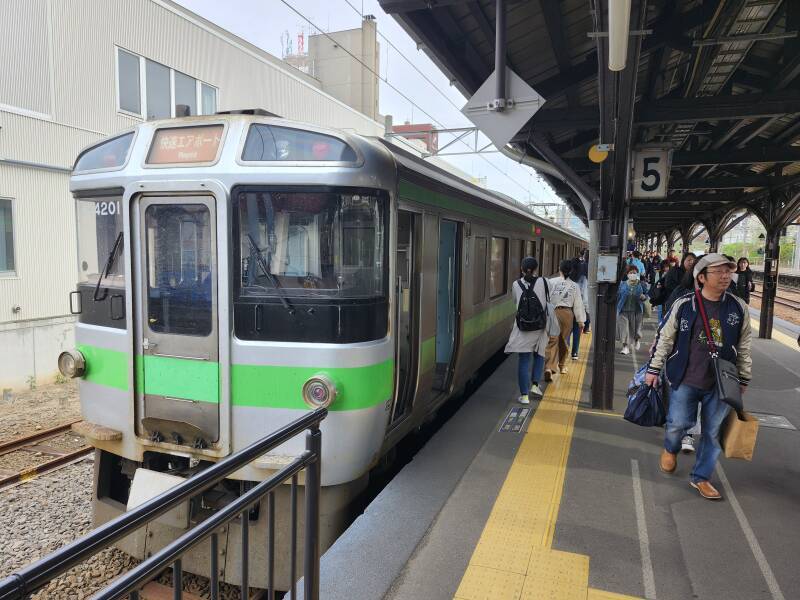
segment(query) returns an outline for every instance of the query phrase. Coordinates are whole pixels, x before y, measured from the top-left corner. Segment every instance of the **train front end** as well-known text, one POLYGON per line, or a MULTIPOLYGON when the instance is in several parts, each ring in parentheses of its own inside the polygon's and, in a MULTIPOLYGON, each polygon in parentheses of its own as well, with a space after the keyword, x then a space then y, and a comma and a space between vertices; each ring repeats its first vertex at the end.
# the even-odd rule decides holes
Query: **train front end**
MULTIPOLYGON (((394 391, 394 347, 389 334, 391 203, 395 178, 390 155, 359 138, 259 116, 224 115, 148 123, 85 150, 77 159, 70 187, 76 199, 79 282, 70 299, 76 315, 76 349, 59 357, 62 373, 79 378, 84 434, 96 448, 94 518, 100 524, 321 405, 331 410, 322 427, 322 545, 330 545, 347 521, 353 498, 364 488, 369 467, 377 460, 385 436, 389 407, 394 391)), ((123 541, 121 548, 139 559, 162 547, 301 453, 305 442, 300 436, 255 461, 222 484, 123 541)), ((220 544, 221 579, 236 584, 239 576, 239 525, 230 525, 220 544)), ((250 513, 250 561, 256 566, 266 547, 266 520, 257 508, 250 513)), ((277 495, 277 548, 288 548, 289 486, 277 495)), ((208 552, 200 549, 184 558, 185 570, 207 575, 208 552)), ((278 587, 288 588, 288 566, 280 556, 277 563, 278 587)), ((266 586, 264 570, 255 569, 253 585, 266 586)))

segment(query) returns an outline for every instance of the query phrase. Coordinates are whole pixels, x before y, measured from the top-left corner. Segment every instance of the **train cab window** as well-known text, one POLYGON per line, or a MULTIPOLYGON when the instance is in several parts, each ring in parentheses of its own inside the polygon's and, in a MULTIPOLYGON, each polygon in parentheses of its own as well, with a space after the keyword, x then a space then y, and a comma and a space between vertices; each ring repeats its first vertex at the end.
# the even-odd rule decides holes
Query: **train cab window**
POLYGON ((388 315, 387 293, 388 281, 387 270, 386 199, 382 193, 275 191, 235 191, 236 234, 235 257, 237 287, 235 301, 236 334, 245 339, 276 339, 287 341, 347 342, 379 339, 385 335, 388 315), (264 311, 275 313, 272 318, 265 318, 264 311))
POLYGON ((249 131, 242 154, 242 161, 313 161, 356 162, 357 158, 355 151, 343 141, 335 137, 315 132, 263 124, 252 124, 249 131))
POLYGON ((479 304, 484 300, 486 291, 487 250, 487 239, 484 237, 476 237, 474 244, 473 277, 473 304, 479 304))
POLYGON ((78 156, 73 168, 73 173, 78 173, 99 170, 110 170, 120 168, 126 163, 128 155, 134 136, 133 131, 108 140, 103 143, 86 150, 78 156))
POLYGON ((121 198, 115 197, 78 199, 76 209, 78 248, 78 291, 80 295, 80 310, 79 321, 84 323, 125 329, 124 299, 125 289, 125 272, 123 266, 123 219, 121 198))
POLYGON ((507 274, 508 270, 507 259, 507 253, 508 241, 506 238, 492 237, 491 242, 491 256, 489 276, 489 294, 491 299, 505 294, 507 290, 507 274))
POLYGON ((212 292, 211 269, 212 238, 209 208, 201 204, 155 204, 146 207, 145 214, 147 270, 148 319, 150 330, 161 333, 206 336, 212 331, 212 292))

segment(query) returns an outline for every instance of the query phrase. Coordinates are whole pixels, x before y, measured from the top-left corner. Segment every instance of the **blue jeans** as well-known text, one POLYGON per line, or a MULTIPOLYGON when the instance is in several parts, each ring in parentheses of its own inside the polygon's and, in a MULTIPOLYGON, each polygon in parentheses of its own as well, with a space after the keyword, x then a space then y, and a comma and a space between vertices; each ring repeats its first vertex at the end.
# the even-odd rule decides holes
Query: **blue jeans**
POLYGON ((663 305, 658 305, 657 308, 658 323, 660 324, 663 318, 663 305))
POLYGON ((529 353, 518 353, 518 382, 521 395, 528 395, 530 391, 532 384, 537 384, 542 376, 544 368, 544 357, 536 353, 527 352, 529 353), (533 354, 533 368, 531 374, 531 358, 533 354))
POLYGON ((729 406, 718 399, 716 389, 702 390, 682 383, 677 389, 670 390, 670 401, 666 427, 664 446, 667 451, 676 454, 681 450, 681 440, 687 430, 696 423, 699 402, 701 404, 700 417, 702 431, 696 451, 696 460, 689 479, 694 482, 710 480, 721 450, 718 438, 721 426, 729 410, 729 406))

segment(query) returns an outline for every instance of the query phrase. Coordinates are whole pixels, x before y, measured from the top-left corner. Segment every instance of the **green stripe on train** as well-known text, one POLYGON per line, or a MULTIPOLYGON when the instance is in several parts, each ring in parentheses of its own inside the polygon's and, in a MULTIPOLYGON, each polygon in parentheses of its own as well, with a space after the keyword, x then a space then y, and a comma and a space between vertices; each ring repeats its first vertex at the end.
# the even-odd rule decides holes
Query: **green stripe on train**
MULTIPOLYGON (((308 409, 302 399, 302 387, 306 380, 314 374, 325 373, 335 381, 339 394, 330 411, 340 411, 367 408, 381 404, 392 397, 394 382, 394 362, 390 359, 381 363, 360 367, 344 368, 267 366, 261 365, 232 365, 231 380, 233 405, 254 407, 308 409)), ((218 363, 163 357, 137 355, 135 360, 137 392, 141 392, 142 380, 145 393, 215 403, 219 401, 218 363)), ((79 345, 79 349, 86 358, 87 370, 84 378, 93 383, 127 391, 130 356, 126 353, 88 345, 79 345)))
POLYGON ((211 403, 219 403, 219 363, 201 360, 190 360, 170 357, 147 355, 141 356, 137 355, 137 383, 141 381, 141 362, 144 369, 144 390, 145 394, 171 397, 188 400, 211 403))
POLYGON ((472 216, 481 218, 511 227, 531 234, 533 226, 530 222, 526 223, 523 216, 515 217, 496 210, 489 210, 445 195, 422 187, 410 182, 401 179, 399 183, 399 195, 414 201, 472 216))
POLYGON ((394 361, 389 359, 384 362, 367 366, 347 368, 298 367, 245 365, 232 364, 231 385, 233 404, 239 406, 302 409, 308 409, 302 398, 302 386, 313 375, 323 373, 330 377, 336 384, 338 396, 328 410, 337 411, 352 410, 368 408, 383 403, 392 397, 394 380, 394 361))
POLYGON ((513 300, 508 300, 497 304, 487 309, 465 321, 463 337, 464 343, 468 344, 493 327, 504 320, 515 314, 516 310, 513 300))
POLYGON ((111 350, 84 344, 79 344, 78 349, 86 359, 86 371, 83 377, 85 380, 95 384, 102 385, 126 391, 128 390, 128 372, 130 355, 125 352, 111 350))

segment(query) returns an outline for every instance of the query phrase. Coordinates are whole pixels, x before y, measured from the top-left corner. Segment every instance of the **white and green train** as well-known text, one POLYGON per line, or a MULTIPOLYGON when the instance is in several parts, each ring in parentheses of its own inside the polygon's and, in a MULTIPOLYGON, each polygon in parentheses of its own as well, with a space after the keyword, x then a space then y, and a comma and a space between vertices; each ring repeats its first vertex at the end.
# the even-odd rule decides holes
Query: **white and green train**
MULTIPOLYGON (((97 524, 124 512, 132 500, 155 495, 177 477, 185 477, 317 407, 326 405, 330 412, 323 425, 321 545, 327 548, 346 525, 352 500, 364 489, 371 469, 405 436, 461 390, 482 364, 505 345, 515 311, 511 289, 522 256, 536 255, 545 274, 553 273, 561 259, 577 255, 586 241, 524 210, 511 201, 463 181, 386 142, 276 118, 259 110, 150 122, 86 148, 77 158, 70 184, 77 206, 79 281, 70 303, 77 315, 76 349, 59 357, 62 372, 79 378, 84 432, 96 448, 94 510, 97 524)), ((123 550, 142 558, 276 470, 304 448, 301 436, 236 473, 230 480, 123 542, 123 550)), ((232 524, 220 541, 222 580, 238 583, 239 531, 232 524)), ((256 511, 251 514, 250 554, 254 567, 265 549, 266 519, 256 511)), ((183 569, 204 574, 209 562, 200 550, 184 558, 183 569)), ((288 571, 278 558, 278 587, 288 588, 288 571)), ((277 496, 278 515, 288 510, 288 491, 277 496)), ((265 586, 263 569, 252 569, 253 585, 265 586)), ((287 543, 288 531, 277 531, 278 548, 287 543)))

